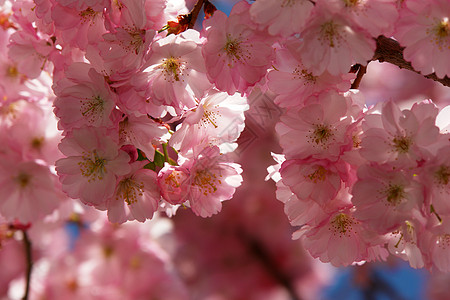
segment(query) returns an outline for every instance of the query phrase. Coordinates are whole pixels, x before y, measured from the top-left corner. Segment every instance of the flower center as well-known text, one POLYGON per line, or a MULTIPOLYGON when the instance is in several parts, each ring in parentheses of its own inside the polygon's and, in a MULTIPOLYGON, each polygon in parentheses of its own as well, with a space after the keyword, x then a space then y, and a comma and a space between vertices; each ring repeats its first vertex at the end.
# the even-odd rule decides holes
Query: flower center
POLYGON ((394 206, 398 205, 405 196, 404 187, 400 185, 395 185, 389 184, 388 188, 385 190, 385 194, 387 202, 392 205, 394 206))
POLYGON ((318 166, 316 170, 310 174, 304 177, 311 180, 312 182, 316 183, 319 181, 325 181, 328 171, 322 166, 318 166))
MULTIPOLYGON (((205 170, 199 170, 198 172, 197 170, 193 183, 193 185, 198 187, 199 188, 201 193, 206 196, 209 194, 215 193, 217 190, 217 184, 222 184, 221 180, 217 178, 216 174, 212 173, 211 171, 205 170)), ((220 178, 223 175, 219 175, 220 178)))
POLYGON ((441 165, 439 169, 434 174, 438 184, 444 185, 448 185, 450 176, 450 169, 448 166, 442 165, 441 165))
POLYGON ((340 213, 332 220, 330 224, 331 226, 330 230, 334 230, 334 234, 338 233, 341 237, 345 235, 349 236, 352 231, 353 227, 353 225, 357 223, 353 218, 343 213, 340 213))
POLYGON ((96 121, 102 113, 104 109, 104 100, 99 96, 97 96, 91 99, 86 99, 89 101, 80 101, 81 103, 81 107, 80 109, 82 116, 87 118, 89 123, 92 123, 96 121))
POLYGON ((178 58, 170 57, 166 59, 163 59, 162 67, 166 74, 172 78, 176 81, 180 81, 180 76, 182 71, 183 65, 180 59, 178 58))
POLYGON ((312 75, 312 73, 305 69, 301 69, 301 67, 299 66, 294 69, 293 73, 297 78, 301 78, 305 80, 304 85, 305 85, 308 83, 315 83, 317 79, 317 76, 312 75))
POLYGON ((320 125, 315 125, 314 131, 310 137, 315 144, 325 146, 328 141, 334 134, 330 126, 322 124, 318 124, 320 125))
POLYGON ((431 35, 432 42, 434 42, 438 47, 441 51, 442 50, 444 46, 446 48, 450 48, 450 42, 449 38, 450 34, 450 26, 449 19, 450 18, 446 17, 440 20, 437 20, 437 23, 426 32, 431 35))
POLYGON ((282 0, 281 8, 282 7, 291 7, 295 5, 296 0, 282 0))
POLYGON ((343 0, 345 4, 345 6, 349 7, 353 7, 358 5, 360 1, 361 0, 343 0))
POLYGON ((15 178, 15 180, 19 185, 21 188, 25 188, 30 182, 31 180, 31 176, 29 174, 22 172, 20 172, 15 178))
POLYGON ((131 178, 126 178, 122 180, 121 180, 118 186, 118 190, 116 198, 117 200, 121 199, 127 203, 127 205, 130 205, 137 202, 138 198, 138 196, 143 196, 143 190, 144 186, 143 182, 138 183, 134 180, 131 178))
POLYGON ((91 155, 83 155, 82 157, 83 161, 78 163, 81 171, 81 175, 89 178, 87 182, 95 181, 96 179, 101 180, 106 172, 106 168, 107 160, 98 156, 97 152, 94 149, 93 153, 93 159, 91 155))
POLYGON ((319 40, 324 41, 332 48, 336 46, 336 42, 338 42, 340 38, 339 29, 340 26, 332 21, 328 21, 321 25, 320 31, 320 35, 319 40))
POLYGON ((412 143, 412 141, 410 137, 409 137, 398 136, 393 139, 393 145, 396 151, 400 153, 407 153, 412 143))
POLYGON ((95 11, 90 7, 89 7, 85 10, 80 12, 79 15, 81 18, 81 22, 84 23, 85 23, 94 19, 94 18, 100 13, 95 11))

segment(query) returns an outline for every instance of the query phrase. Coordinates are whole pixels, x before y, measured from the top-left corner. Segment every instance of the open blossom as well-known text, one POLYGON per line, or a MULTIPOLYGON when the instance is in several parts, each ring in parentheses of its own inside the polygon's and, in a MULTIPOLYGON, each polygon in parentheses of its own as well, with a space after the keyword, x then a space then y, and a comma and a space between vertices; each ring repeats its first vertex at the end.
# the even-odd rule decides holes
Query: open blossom
POLYGON ((147 95, 151 101, 160 105, 169 105, 174 107, 176 111, 190 109, 196 106, 195 100, 202 97, 211 86, 206 76, 206 69, 201 54, 201 43, 198 32, 193 30, 189 30, 179 35, 170 35, 164 38, 154 41, 148 58, 143 67, 143 73, 136 78, 133 82, 137 90, 145 90, 147 95))
POLYGON ((302 33, 303 41, 296 50, 304 65, 311 71, 313 75, 319 75, 325 71, 333 75, 337 75, 347 73, 351 65, 358 63, 364 65, 372 58, 376 46, 375 42, 369 34, 353 24, 343 16, 333 12, 323 1, 315 5, 315 12, 302 33))
MULTIPOLYGON (((351 85, 351 80, 356 76, 352 73, 345 74, 338 76, 334 76, 326 71, 321 74, 316 76, 302 64, 298 57, 294 57, 288 49, 279 49, 275 51, 276 59, 273 65, 274 69, 269 70, 267 77, 267 85, 270 90, 277 94, 273 102, 282 107, 290 107, 303 106, 306 99, 310 96, 332 88, 342 92, 348 91, 351 85)), ((295 47, 298 41, 288 41, 288 47, 295 47)))
POLYGON ((56 161, 56 170, 60 178, 63 191, 72 198, 78 198, 83 202, 101 209, 106 209, 106 200, 112 196, 115 190, 117 177, 126 174, 130 172, 130 167, 128 163, 130 159, 129 155, 125 152, 120 150, 116 142, 109 136, 104 128, 85 127, 80 129, 75 129, 61 141, 59 148, 66 157, 56 161))
POLYGON ((320 94, 318 97, 311 100, 311 104, 307 105, 300 109, 291 109, 285 115, 281 117, 281 122, 276 125, 276 130, 280 137, 280 143, 288 159, 298 158, 301 159, 311 156, 315 158, 323 158, 331 160, 335 160, 353 144, 351 136, 350 127, 352 119, 348 114, 347 98, 332 91, 320 94))
POLYGON ((324 159, 320 160, 309 158, 311 159, 295 160, 288 160, 284 162, 280 170, 283 183, 288 186, 295 195, 301 200, 312 200, 323 206, 328 205, 336 196, 341 188, 343 188, 344 182, 347 178, 348 167, 341 161, 334 163, 324 159))
POLYGON ((23 31, 18 31, 11 35, 11 42, 9 45, 9 56, 17 65, 17 69, 20 73, 25 75, 29 78, 37 78, 46 67, 49 56, 55 49, 51 44, 37 36, 36 32, 33 34, 23 31))
POLYGON ((219 146, 224 143, 234 143, 244 129, 244 113, 249 107, 246 98, 237 93, 231 96, 224 92, 211 91, 206 97, 199 102, 195 109, 189 111, 184 114, 185 119, 177 128, 176 132, 171 137, 169 144, 182 152, 187 152, 192 148, 199 145, 209 146, 214 145, 219 146))
POLYGON ((424 230, 418 238, 418 246, 422 251, 425 265, 428 269, 432 270, 436 269, 442 272, 450 272, 450 225, 448 217, 445 217, 438 225, 436 221, 427 226, 427 230, 424 230))
POLYGON ((154 212, 158 209, 158 205, 161 198, 156 179, 156 174, 153 170, 143 169, 145 162, 136 162, 131 165, 131 171, 130 173, 119 178, 115 193, 107 202, 108 218, 110 222, 118 223, 122 223, 128 220, 136 220, 143 222, 147 219, 152 219, 154 212))
POLYGON ((110 89, 103 76, 98 73, 87 64, 81 63, 73 63, 66 73, 72 79, 62 79, 54 88, 57 97, 54 103, 55 108, 54 112, 59 119, 58 125, 59 129, 68 130, 85 126, 98 126, 113 127, 112 116, 112 112, 115 107, 116 96, 110 89))
POLYGON ((394 231, 404 222, 413 218, 415 214, 420 214, 424 200, 422 184, 413 179, 413 174, 409 174, 381 166, 375 166, 363 165, 358 170, 358 180, 354 185, 352 190, 353 196, 352 201, 356 208, 355 216, 360 220, 366 223, 368 227, 382 234, 394 231))
POLYGON ((219 153, 219 147, 214 147, 210 148, 206 148, 193 159, 189 160, 184 165, 189 166, 190 178, 190 190, 188 198, 190 206, 195 214, 202 217, 209 217, 217 213, 221 210, 223 201, 231 199, 237 187, 241 185, 242 179, 241 175, 242 171, 241 167, 237 164, 229 162, 219 153))
POLYGON ((347 266, 358 261, 368 260, 369 256, 368 249, 370 245, 365 236, 366 230, 362 224, 353 214, 353 209, 346 208, 332 213, 317 226, 304 226, 296 233, 302 240, 305 247, 313 257, 318 258, 323 262, 329 262, 335 266, 347 266))
POLYGON ((23 223, 33 222, 40 220, 58 207, 65 198, 58 188, 60 188, 55 175, 51 173, 47 167, 31 161, 22 162, 16 161, 2 157, 0 165, 0 213, 6 218, 10 220, 18 220, 23 223))
POLYGON ((450 7, 447 0, 433 0, 429 1, 411 0, 406 2, 406 7, 401 10, 399 23, 397 23, 395 35, 401 45, 405 47, 403 54, 406 60, 410 61, 415 70, 419 71, 425 75, 435 72, 438 77, 450 76, 450 65, 448 61, 450 54, 450 7))
POLYGON ((362 126, 364 132, 361 138, 361 148, 360 153, 365 159, 382 164, 388 163, 394 166, 411 167, 415 167, 421 161, 427 158, 434 151, 433 147, 439 140, 439 129, 435 124, 436 116, 439 110, 431 103, 426 103, 414 104, 411 110, 405 110, 401 111, 398 106, 391 101, 382 105, 381 114, 372 114, 366 116, 362 126))
POLYGON ((272 39, 268 36, 256 30, 256 25, 250 20, 249 11, 250 6, 246 1, 241 1, 233 7, 229 17, 220 11, 216 11, 213 17, 204 22, 204 32, 202 33, 206 38, 202 51, 205 61, 208 77, 216 86, 220 91, 225 91, 231 95, 237 91, 244 92, 263 78, 267 69, 270 65, 273 53, 272 44, 272 39))
POLYGON ((274 35, 279 35, 288 36, 294 33, 300 33, 306 22, 313 7, 313 3, 307 0, 260 0, 253 3, 250 8, 250 14, 253 20, 264 27, 268 27, 269 34, 274 35))
POLYGON ((418 237, 422 232, 424 228, 423 224, 413 220, 409 220, 411 221, 406 221, 395 231, 389 234, 388 248, 390 253, 410 262, 411 267, 416 268, 420 268, 424 267, 424 261, 422 253, 418 246, 418 237))
MULTIPOLYGON (((81 5, 77 7, 73 6, 65 6, 59 1, 55 1, 52 6, 51 11, 51 16, 55 28, 59 30, 62 41, 67 45, 73 46, 85 50, 88 44, 94 44, 101 40, 101 36, 105 32, 103 12, 104 8, 100 3, 94 7, 90 6, 83 8, 86 6, 81 5)), ((104 1, 105 4, 109 4, 109 1, 104 1)))
POLYGON ((426 202, 427 205, 433 205, 433 209, 440 215, 450 215, 450 205, 449 201, 450 197, 450 146, 448 142, 447 145, 443 146, 437 153, 435 157, 426 162, 419 171, 419 179, 424 183, 426 202))
POLYGON ((396 21, 398 17, 398 12, 396 6, 396 0, 321 0, 325 1, 343 16, 347 19, 369 32, 371 36, 375 38, 380 35, 391 36, 396 21))

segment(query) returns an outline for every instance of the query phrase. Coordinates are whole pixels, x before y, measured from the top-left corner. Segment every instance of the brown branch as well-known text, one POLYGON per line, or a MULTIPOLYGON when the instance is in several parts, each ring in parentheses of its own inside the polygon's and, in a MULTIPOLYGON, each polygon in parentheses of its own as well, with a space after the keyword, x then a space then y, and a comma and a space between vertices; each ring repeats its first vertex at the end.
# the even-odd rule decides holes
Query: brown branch
POLYGON ((190 13, 189 12, 190 20, 188 27, 190 29, 194 28, 195 23, 202 6, 203 6, 204 0, 197 0, 197 1, 194 7, 190 13))
POLYGON ((32 258, 32 247, 31 242, 26 231, 27 230, 22 230, 23 235, 23 239, 25 251, 26 261, 26 280, 25 293, 22 299, 23 300, 28 300, 31 280, 32 267, 33 263, 32 258))
POLYGON ((358 68, 357 75, 354 81, 351 86, 351 89, 358 89, 363 77, 367 70, 367 66, 358 65, 358 68))
POLYGON ((238 231, 237 235, 242 241, 267 272, 271 276, 282 286, 286 289, 290 296, 290 300, 302 300, 296 291, 290 279, 279 269, 277 264, 272 258, 263 245, 256 239, 242 231, 238 231))
POLYGON ((406 69, 422 75, 425 77, 433 80, 439 82, 445 86, 450 87, 450 78, 446 76, 443 78, 438 78, 435 73, 424 75, 417 71, 412 67, 411 63, 405 60, 403 56, 403 52, 404 48, 396 41, 390 38, 383 36, 379 36, 376 40, 377 47, 374 55, 372 60, 377 60, 381 62, 387 62, 395 65, 402 69, 406 69))

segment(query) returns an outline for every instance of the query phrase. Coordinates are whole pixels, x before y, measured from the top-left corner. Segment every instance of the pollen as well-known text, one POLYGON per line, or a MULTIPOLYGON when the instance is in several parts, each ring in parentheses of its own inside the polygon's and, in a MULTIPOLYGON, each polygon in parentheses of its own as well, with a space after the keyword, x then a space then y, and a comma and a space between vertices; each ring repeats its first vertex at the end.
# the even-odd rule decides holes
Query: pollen
POLYGON ((332 21, 329 21, 322 24, 320 29, 320 33, 319 40, 327 44, 328 44, 329 47, 334 48, 341 38, 339 31, 340 26, 332 21))
POLYGON ((39 151, 42 147, 44 143, 44 137, 36 137, 32 139, 31 144, 31 148, 39 151))
POLYGON ((160 66, 161 69, 163 69, 163 73, 166 80, 172 83, 174 82, 172 81, 180 81, 180 76, 185 68, 185 64, 181 61, 180 57, 177 58, 173 57, 168 57, 170 58, 163 59, 162 63, 160 66))
POLYGON ((449 167, 445 165, 441 165, 440 167, 434 174, 436 180, 439 185, 448 185, 450 177, 450 169, 449 167))
POLYGON ((395 136, 393 140, 393 146, 396 151, 400 153, 406 153, 409 151, 410 147, 412 144, 412 140, 410 137, 404 136, 395 136))
POLYGON ((358 5, 360 1, 361 0, 343 0, 345 4, 346 7, 354 7, 358 5))
POLYGON ((326 176, 328 172, 323 166, 319 166, 315 171, 305 177, 305 178, 310 180, 314 183, 316 183, 319 181, 324 181, 326 180, 326 176))
POLYGON ((449 19, 450 18, 446 17, 439 20, 438 19, 434 26, 430 28, 427 32, 431 37, 432 42, 433 42, 438 46, 439 50, 446 48, 450 49, 450 26, 449 19))
POLYGON ((436 243, 438 247, 445 249, 449 247, 450 245, 450 234, 445 234, 438 236, 436 243))
POLYGON ((405 194, 404 187, 400 185, 390 184, 389 184, 387 188, 384 192, 385 198, 386 196, 386 201, 392 206, 396 206, 405 198, 405 194))
MULTIPOLYGON (((214 111, 204 106, 204 113, 200 121, 199 125, 206 127, 208 127, 209 124, 211 124, 215 127, 213 128, 218 128, 217 122, 217 118, 221 116, 217 111, 214 111)), ((213 108, 217 108, 219 106, 217 105, 213 108)))
POLYGON ((118 186, 118 190, 116 198, 118 200, 122 200, 129 205, 134 204, 132 203, 137 203, 139 197, 142 197, 144 192, 144 183, 135 181, 133 178, 127 178, 120 181, 118 186))
POLYGON ((15 178, 15 180, 19 185, 22 188, 24 188, 29 185, 29 184, 31 180, 31 176, 29 174, 22 172, 20 172, 15 178))
POLYGON ((239 38, 235 38, 231 37, 228 33, 227 37, 227 41, 223 49, 225 53, 230 60, 228 64, 229 67, 232 67, 232 64, 237 63, 242 63, 251 58, 250 51, 249 53, 248 47, 251 47, 251 45, 245 45, 240 35, 239 38))
POLYGON ((90 7, 89 7, 85 10, 80 12, 79 15, 81 18, 81 23, 84 23, 92 21, 92 20, 100 13, 95 11, 90 7))
POLYGON ((8 66, 6 72, 7 77, 14 78, 18 77, 19 75, 19 74, 18 70, 16 66, 8 66))
POLYGON ((105 102, 100 96, 96 96, 91 99, 81 100, 80 101, 80 106, 81 104, 80 111, 82 115, 82 116, 86 118, 88 123, 92 123, 96 122, 104 110, 104 106, 105 102))
POLYGON ((302 79, 306 82, 302 83, 305 85, 308 84, 312 84, 316 83, 318 77, 313 75, 312 73, 305 69, 303 69, 299 66, 295 68, 293 72, 294 78, 301 79, 302 79))
POLYGON ((124 30, 129 34, 129 40, 123 41, 120 42, 121 45, 125 50, 133 52, 137 55, 138 54, 139 54, 143 47, 144 43, 144 39, 146 31, 142 29, 133 28, 129 28, 124 30))
POLYGON ((217 186, 221 184, 222 183, 221 179, 222 175, 217 175, 210 171, 206 170, 198 170, 194 178, 193 185, 199 188, 200 192, 205 196, 215 193, 218 189, 217 186))
POLYGON ((295 5, 296 1, 297 0, 282 0, 281 8, 282 7, 291 7, 295 5))
POLYGON ((84 160, 78 163, 81 171, 81 175, 88 178, 88 182, 99 180, 102 180, 106 172, 106 168, 107 160, 98 156, 97 152, 95 150, 91 153, 83 153, 82 159, 84 160))
POLYGON ((314 147, 314 145, 319 146, 319 145, 326 149, 328 147, 330 139, 332 139, 334 135, 333 129, 329 125, 321 124, 316 124, 314 125, 313 126, 313 130, 310 130, 309 138, 309 142, 312 142, 314 147))
POLYGON ((333 233, 334 235, 338 234, 341 237, 345 236, 350 237, 352 232, 353 233, 354 233, 353 226, 358 223, 354 218, 343 213, 339 213, 330 223, 330 230, 334 232, 333 233))

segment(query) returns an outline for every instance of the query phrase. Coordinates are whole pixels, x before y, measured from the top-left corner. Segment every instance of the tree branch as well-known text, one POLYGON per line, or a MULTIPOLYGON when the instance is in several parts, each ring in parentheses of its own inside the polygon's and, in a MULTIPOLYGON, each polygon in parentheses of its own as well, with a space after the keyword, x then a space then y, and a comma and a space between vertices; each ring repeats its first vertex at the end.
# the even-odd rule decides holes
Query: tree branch
POLYGON ((189 12, 190 18, 190 19, 188 27, 190 29, 194 28, 198 15, 202 6, 203 6, 204 0, 197 0, 197 1, 194 7, 190 13, 189 12))
POLYGON ((32 264, 33 266, 32 255, 32 247, 31 242, 25 229, 23 230, 22 230, 24 246, 25 250, 26 262, 26 280, 25 293, 22 299, 23 300, 28 300, 29 296, 30 284, 31 280, 32 264))
POLYGON ((262 244, 257 240, 244 232, 238 232, 236 233, 254 256, 261 264, 266 271, 282 286, 286 289, 290 296, 290 300, 301 300, 290 280, 279 268, 275 261, 271 257, 262 244))
POLYGON ((374 55, 372 60, 377 60, 381 62, 387 62, 395 65, 402 69, 406 69, 422 75, 425 77, 433 80, 439 82, 445 86, 450 87, 450 78, 446 76, 442 79, 437 77, 435 73, 424 75, 417 71, 412 67, 411 63, 406 61, 403 56, 403 52, 404 48, 396 41, 390 38, 383 36, 379 36, 376 40, 377 47, 374 55))

